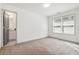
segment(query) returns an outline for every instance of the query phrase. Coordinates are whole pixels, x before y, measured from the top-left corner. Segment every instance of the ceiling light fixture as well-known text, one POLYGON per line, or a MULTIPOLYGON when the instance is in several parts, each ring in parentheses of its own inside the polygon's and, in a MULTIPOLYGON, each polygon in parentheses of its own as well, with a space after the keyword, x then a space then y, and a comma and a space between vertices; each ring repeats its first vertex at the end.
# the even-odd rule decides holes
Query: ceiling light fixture
POLYGON ((48 8, 46 7, 50 7, 50 4, 49 3, 45 3, 44 5, 43 3, 43 7, 48 8))

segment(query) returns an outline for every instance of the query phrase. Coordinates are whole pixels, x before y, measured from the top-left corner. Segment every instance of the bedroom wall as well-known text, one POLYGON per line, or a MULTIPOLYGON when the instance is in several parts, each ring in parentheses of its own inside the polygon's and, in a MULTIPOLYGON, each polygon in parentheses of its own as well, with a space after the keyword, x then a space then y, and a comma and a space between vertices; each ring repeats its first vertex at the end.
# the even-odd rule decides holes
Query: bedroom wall
MULTIPOLYGON (((76 34, 72 35, 61 33, 54 33, 52 29, 52 21, 50 17, 48 21, 49 21, 49 34, 48 35, 52 37, 57 38, 64 40, 72 41, 78 43, 79 43, 79 8, 76 8, 65 12, 63 12, 60 14, 54 14, 58 16, 69 14, 73 14, 72 13, 76 14, 75 23, 75 33, 76 34)), ((52 16, 53 16, 53 15, 52 14, 52 16)))
MULTIPOLYGON (((47 36, 47 27, 48 29, 47 24, 47 18, 44 16, 40 15, 36 13, 34 13, 30 11, 25 10, 17 7, 4 4, 3 3, 1 9, 5 9, 16 12, 17 14, 17 43, 25 42, 28 41, 37 39, 42 38, 47 36)), ((1 34, 3 33, 0 33, 0 35, 1 34)), ((1 35, 0 36, 1 39, 1 35)), ((0 15, 0 17, 1 17, 1 16, 0 15)), ((1 29, 1 28, 0 27, 0 29, 1 29)))
MULTIPOLYGON (((0 10, 0 48, 1 46, 1 38, 2 40, 1 33, 1 9, 0 10)), ((0 9, 1 7, 1 5, 0 3, 0 9)))

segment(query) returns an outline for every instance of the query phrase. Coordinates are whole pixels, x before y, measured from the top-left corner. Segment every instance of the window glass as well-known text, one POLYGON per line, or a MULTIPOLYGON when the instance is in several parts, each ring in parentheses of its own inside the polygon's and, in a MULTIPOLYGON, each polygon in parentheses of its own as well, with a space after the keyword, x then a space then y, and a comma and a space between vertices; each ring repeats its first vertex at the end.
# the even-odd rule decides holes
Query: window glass
POLYGON ((53 32, 60 33, 62 32, 61 23, 61 17, 54 17, 53 24, 53 32))
POLYGON ((57 16, 53 17, 53 32, 58 33, 73 34, 74 34, 74 25, 75 15, 73 14, 69 15, 61 16, 57 16))

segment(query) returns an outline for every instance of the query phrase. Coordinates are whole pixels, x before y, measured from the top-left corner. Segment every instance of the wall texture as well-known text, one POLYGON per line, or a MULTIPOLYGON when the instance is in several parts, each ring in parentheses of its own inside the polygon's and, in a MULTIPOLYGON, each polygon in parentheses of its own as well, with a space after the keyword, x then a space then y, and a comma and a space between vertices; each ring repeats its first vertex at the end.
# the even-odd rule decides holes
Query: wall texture
MULTIPOLYGON (((49 36, 61 39, 71 41, 79 43, 79 35, 78 37, 79 33, 79 8, 76 8, 62 13, 60 14, 55 14, 58 16, 69 14, 73 14, 72 13, 76 14, 75 25, 75 35, 71 35, 62 33, 54 33, 52 29, 52 21, 50 17, 49 18, 48 22, 49 20, 49 35, 48 33, 49 36)), ((52 14, 52 16, 53 16, 53 15, 52 14)))
MULTIPOLYGON (((2 4, 2 8, 1 9, 7 9, 7 10, 15 11, 17 13, 17 43, 20 43, 20 42, 30 41, 31 40, 42 38, 47 36, 47 28, 49 28, 47 27, 47 18, 41 15, 14 6, 9 6, 9 5, 2 4)), ((0 35, 0 38, 1 38, 1 35, 0 35)), ((0 34, 2 34, 1 32, 0 34)), ((1 20, 0 20, 1 23, 1 20)), ((1 31, 1 28, 0 28, 1 31)), ((1 16, 0 16, 1 17, 1 16)), ((1 39, 0 40, 1 40, 1 39)))

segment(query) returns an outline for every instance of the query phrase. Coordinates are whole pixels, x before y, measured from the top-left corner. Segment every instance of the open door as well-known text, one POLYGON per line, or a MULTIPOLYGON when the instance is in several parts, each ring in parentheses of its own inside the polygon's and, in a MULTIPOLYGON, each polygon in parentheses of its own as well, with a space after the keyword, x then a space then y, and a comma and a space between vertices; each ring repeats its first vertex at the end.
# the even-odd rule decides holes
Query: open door
POLYGON ((9 15, 5 13, 5 10, 3 13, 3 46, 5 46, 9 41, 9 15))
POLYGON ((3 10, 3 46, 7 46, 5 47, 9 46, 16 45, 17 41, 16 36, 16 13, 11 11, 5 10, 3 10))

